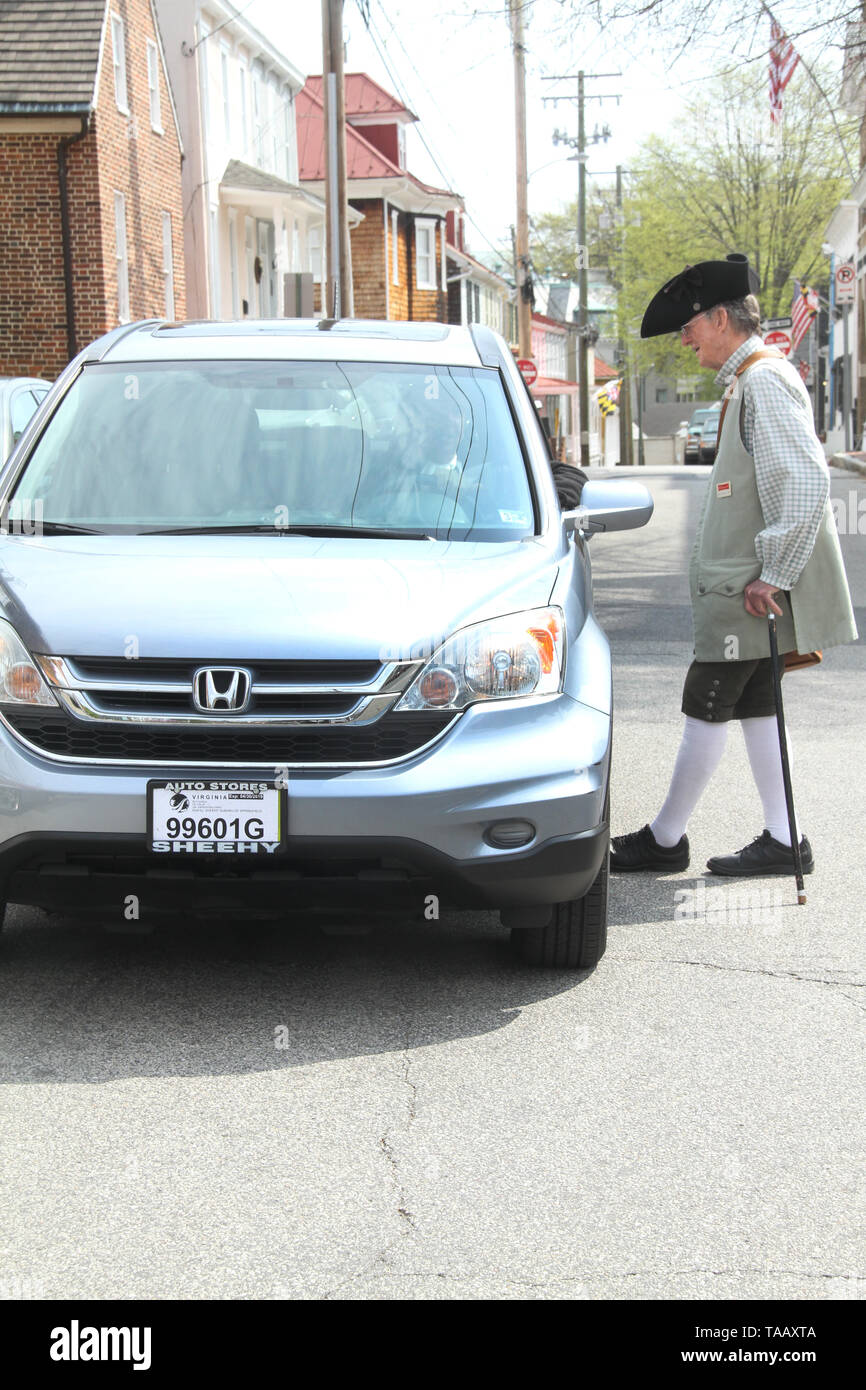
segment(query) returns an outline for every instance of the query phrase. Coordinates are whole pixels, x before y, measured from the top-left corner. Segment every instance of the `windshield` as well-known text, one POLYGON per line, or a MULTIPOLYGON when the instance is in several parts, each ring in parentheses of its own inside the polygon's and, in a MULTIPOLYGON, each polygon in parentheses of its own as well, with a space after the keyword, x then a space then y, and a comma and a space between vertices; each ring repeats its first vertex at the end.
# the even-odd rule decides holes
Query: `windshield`
POLYGON ((109 531, 261 527, 377 529, 451 539, 510 540, 534 533, 533 508, 525 464, 499 375, 488 369, 368 363, 198 363, 88 365, 72 385, 42 434, 11 496, 21 504, 38 498, 44 523, 109 531))

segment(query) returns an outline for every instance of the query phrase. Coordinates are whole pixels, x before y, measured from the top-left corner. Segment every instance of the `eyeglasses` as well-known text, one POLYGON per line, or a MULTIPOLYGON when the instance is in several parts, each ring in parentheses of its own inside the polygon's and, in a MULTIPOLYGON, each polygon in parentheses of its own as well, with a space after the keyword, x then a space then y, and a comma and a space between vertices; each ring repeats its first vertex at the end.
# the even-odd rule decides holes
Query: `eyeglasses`
POLYGON ((681 336, 685 335, 698 320, 707 316, 708 311, 703 311, 696 315, 680 328, 679 332, 681 336))

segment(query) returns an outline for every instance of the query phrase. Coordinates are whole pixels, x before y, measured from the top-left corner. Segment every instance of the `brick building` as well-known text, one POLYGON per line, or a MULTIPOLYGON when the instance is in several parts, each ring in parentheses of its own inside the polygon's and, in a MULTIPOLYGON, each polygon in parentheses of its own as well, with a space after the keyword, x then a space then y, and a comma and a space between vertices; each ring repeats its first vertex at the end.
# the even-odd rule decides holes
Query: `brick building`
POLYGON ((182 239, 181 142, 152 0, 0 0, 0 373, 55 376, 80 347, 118 323, 145 317, 185 318, 185 288, 182 239))
MULTIPOLYGON (((462 209, 462 199, 454 192, 424 184, 406 169, 405 131, 418 118, 365 73, 348 73, 345 78, 347 192, 350 209, 364 217, 350 232, 354 296, 353 317, 421 321, 448 321, 446 214, 462 209)), ((309 77, 298 97, 298 140, 300 181, 319 197, 324 196, 325 181, 324 115, 321 76, 309 77)), ((313 274, 321 284, 321 259, 313 274)))

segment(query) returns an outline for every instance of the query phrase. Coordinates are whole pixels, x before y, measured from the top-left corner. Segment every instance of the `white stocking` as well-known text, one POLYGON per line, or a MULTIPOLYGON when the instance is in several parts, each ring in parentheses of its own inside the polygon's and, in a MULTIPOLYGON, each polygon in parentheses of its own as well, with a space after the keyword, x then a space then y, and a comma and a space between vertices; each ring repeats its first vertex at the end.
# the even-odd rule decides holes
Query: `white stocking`
POLYGON ((665 802, 650 827, 658 844, 664 847, 672 847, 678 843, 685 831, 688 821, 723 754, 727 737, 727 722, 712 722, 685 716, 685 727, 665 802))
MULTIPOLYGON (((777 722, 775 716, 744 719, 741 722, 753 776, 763 805, 765 827, 776 840, 789 847, 791 843, 786 805, 777 722)), ((790 737, 787 741, 789 767, 793 766, 790 737)), ((801 832, 798 824, 797 833, 801 839, 801 832)))

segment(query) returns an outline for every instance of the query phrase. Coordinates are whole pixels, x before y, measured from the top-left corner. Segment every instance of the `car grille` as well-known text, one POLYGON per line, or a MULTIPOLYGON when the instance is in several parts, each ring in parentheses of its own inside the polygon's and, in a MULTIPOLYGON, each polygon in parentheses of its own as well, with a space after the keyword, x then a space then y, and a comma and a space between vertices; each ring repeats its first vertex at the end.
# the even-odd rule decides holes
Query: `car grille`
POLYGON ((50 755, 68 757, 84 761, 237 764, 248 766, 264 762, 273 767, 294 764, 347 764, 388 762, 410 755, 441 734, 456 717, 453 711, 418 713, 386 714, 373 725, 290 729, 171 728, 82 723, 62 712, 8 707, 4 711, 5 720, 16 734, 50 755))
POLYGON ((416 661, 272 660, 232 662, 226 660, 139 659, 41 656, 36 658, 60 708, 9 705, 2 714, 13 732, 50 756, 84 762, 239 765, 380 764, 406 757, 436 738, 458 715, 453 711, 395 712, 395 707, 424 663, 416 661), (203 676, 209 671, 216 680, 219 701, 211 708, 208 682, 203 676), (232 708, 225 708, 224 695, 237 675, 232 708))

